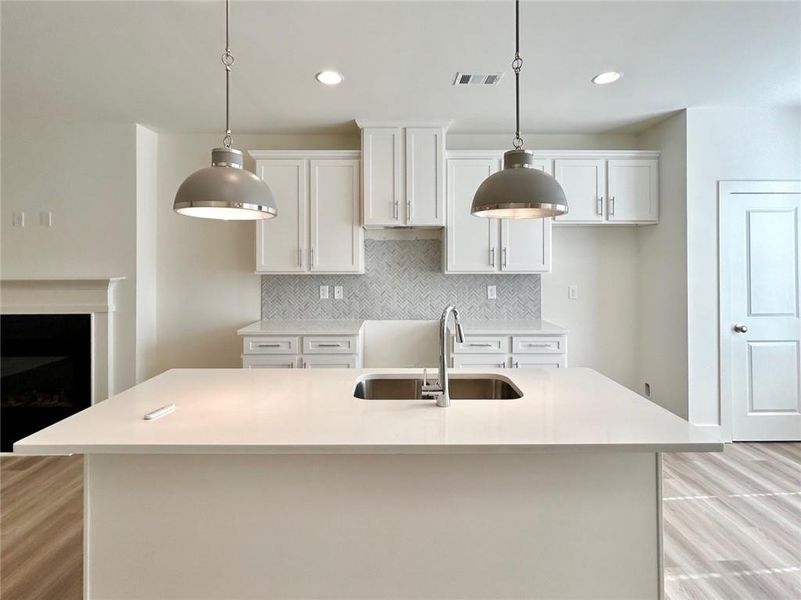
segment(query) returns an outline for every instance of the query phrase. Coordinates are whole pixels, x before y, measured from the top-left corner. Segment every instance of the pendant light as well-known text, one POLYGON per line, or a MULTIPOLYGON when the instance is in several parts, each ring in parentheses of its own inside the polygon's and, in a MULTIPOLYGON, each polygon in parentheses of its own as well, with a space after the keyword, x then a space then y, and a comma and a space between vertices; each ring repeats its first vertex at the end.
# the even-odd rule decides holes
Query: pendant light
POLYGON ((230 0, 226 0, 225 7, 226 48, 221 60, 225 69, 226 109, 226 131, 223 141, 223 146, 212 150, 211 166, 199 170, 187 177, 177 191, 173 207, 176 212, 185 215, 203 218, 229 220, 245 220, 268 219, 278 215, 275 200, 271 191, 264 181, 248 170, 243 169, 243 152, 232 147, 229 106, 230 102, 229 83, 231 67, 235 61, 229 46, 229 28, 230 0))
POLYGON ((518 219, 545 218, 564 214, 568 212, 568 205, 564 192, 559 184, 553 177, 534 167, 532 151, 523 149, 523 141, 520 135, 520 104, 519 75, 523 62, 519 52, 519 0, 515 0, 515 55, 512 65, 515 74, 516 116, 516 126, 513 150, 508 151, 504 154, 502 170, 493 174, 481 183, 474 196, 471 209, 473 215, 490 218, 518 219))

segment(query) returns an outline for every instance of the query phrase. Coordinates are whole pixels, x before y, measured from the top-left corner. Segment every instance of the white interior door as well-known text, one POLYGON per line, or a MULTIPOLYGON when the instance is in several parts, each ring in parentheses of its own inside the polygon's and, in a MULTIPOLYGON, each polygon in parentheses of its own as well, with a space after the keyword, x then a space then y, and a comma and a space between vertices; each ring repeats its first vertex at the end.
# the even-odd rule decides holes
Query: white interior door
POLYGON ((270 159, 257 161, 257 173, 268 185, 273 193, 280 218, 259 220, 257 224, 257 272, 279 273, 302 272, 308 268, 308 258, 305 254, 307 245, 307 205, 308 201, 307 186, 307 160, 270 159))
POLYGON ((721 369, 723 401, 731 400, 732 436, 734 440, 801 440, 801 321, 799 317, 799 264, 801 260, 801 240, 799 236, 799 210, 801 206, 801 182, 723 182, 720 189, 721 239, 721 369))
POLYGON ((310 219, 311 233, 310 262, 311 271, 328 272, 360 272, 363 268, 363 252, 362 229, 359 225, 359 160, 310 160, 310 219))
POLYGON ((480 184, 499 168, 499 160, 489 159, 452 159, 447 161, 448 184, 447 189, 447 217, 448 221, 445 233, 447 242, 447 272, 468 273, 494 272, 499 259, 497 244, 499 226, 498 220, 473 216, 470 211, 474 195, 480 184))

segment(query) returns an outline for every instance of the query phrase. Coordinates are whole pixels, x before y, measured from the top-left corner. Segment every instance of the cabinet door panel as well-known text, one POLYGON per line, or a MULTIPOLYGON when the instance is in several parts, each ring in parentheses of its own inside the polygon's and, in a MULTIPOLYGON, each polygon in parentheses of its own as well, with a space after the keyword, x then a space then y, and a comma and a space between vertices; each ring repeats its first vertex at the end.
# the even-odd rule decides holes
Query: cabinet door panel
POLYGON ((555 172, 555 177, 564 190, 568 203, 569 213, 554 218, 559 222, 603 222, 605 217, 604 199, 605 195, 605 160, 567 159, 557 159, 554 166, 555 172))
POLYGON ((613 222, 656 222, 658 218, 658 160, 651 159, 641 160, 622 160, 616 159, 608 161, 608 221, 613 222))
POLYGON ((566 360, 565 355, 539 356, 531 356, 521 355, 523 356, 513 355, 511 364, 513 368, 566 368, 566 360))
POLYGON ((454 159, 448 161, 447 168, 448 177, 447 194, 447 217, 448 221, 446 229, 447 251, 447 259, 446 272, 469 273, 494 272, 499 261, 497 244, 498 228, 498 220, 473 216, 470 212, 473 197, 480 184, 490 175, 498 170, 499 164, 498 159, 454 159))
POLYGON ((363 268, 363 255, 362 230, 358 223, 359 203, 359 160, 311 160, 310 165, 310 184, 311 246, 310 250, 311 272, 360 272, 363 268))
POLYGON ((527 219, 509 220, 502 220, 501 233, 501 270, 507 272, 547 272, 551 270, 551 219, 527 219))
POLYGON ((406 133, 406 221, 408 225, 444 226, 444 153, 443 132, 442 128, 407 128, 406 133))
POLYGON ((453 355, 451 363, 452 368, 480 368, 491 369, 508 368, 508 363, 506 356, 478 355, 453 355))
POLYGON ((266 368, 270 369, 289 368, 297 368, 299 363, 299 357, 295 355, 276 355, 272 356, 243 356, 243 368, 266 368))
POLYGON ((362 141, 364 176, 363 189, 364 197, 363 220, 365 226, 394 226, 403 224, 401 210, 405 210, 405 206, 401 207, 402 184, 401 173, 401 130, 397 128, 367 128, 362 131, 362 141))
POLYGON ((277 273, 301 272, 307 269, 309 259, 304 255, 307 244, 307 205, 308 201, 307 186, 308 174, 305 160, 260 160, 257 164, 257 174, 268 184, 275 198, 280 218, 261 220, 257 221, 257 271, 277 273))
POLYGON ((359 367, 359 359, 357 355, 313 355, 305 356, 301 358, 303 368, 355 368, 359 367))

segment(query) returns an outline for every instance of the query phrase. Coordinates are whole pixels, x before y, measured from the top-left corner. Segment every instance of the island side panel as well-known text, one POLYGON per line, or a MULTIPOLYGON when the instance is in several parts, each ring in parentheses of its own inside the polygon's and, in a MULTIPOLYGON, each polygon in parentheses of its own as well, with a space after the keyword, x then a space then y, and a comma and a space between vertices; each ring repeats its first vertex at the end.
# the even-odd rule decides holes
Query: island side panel
POLYGON ((660 596, 658 462, 655 453, 559 453, 524 455, 93 455, 87 466, 88 515, 87 600, 163 599, 228 600, 258 598, 577 598, 656 599, 660 596))

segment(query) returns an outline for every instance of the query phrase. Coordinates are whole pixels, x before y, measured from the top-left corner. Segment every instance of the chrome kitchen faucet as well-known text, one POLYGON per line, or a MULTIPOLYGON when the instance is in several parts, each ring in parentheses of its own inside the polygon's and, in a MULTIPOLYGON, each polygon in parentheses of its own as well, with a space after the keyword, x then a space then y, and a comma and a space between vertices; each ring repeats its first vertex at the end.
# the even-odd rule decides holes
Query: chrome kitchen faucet
POLYGON ((424 379, 422 390, 422 398, 435 399, 438 407, 446 407, 450 406, 449 388, 447 373, 448 354, 447 343, 448 321, 452 313, 454 318, 456 340, 460 343, 464 343, 464 334, 458 311, 453 305, 449 305, 444 310, 441 317, 440 326, 440 347, 438 383, 429 384, 424 379))

